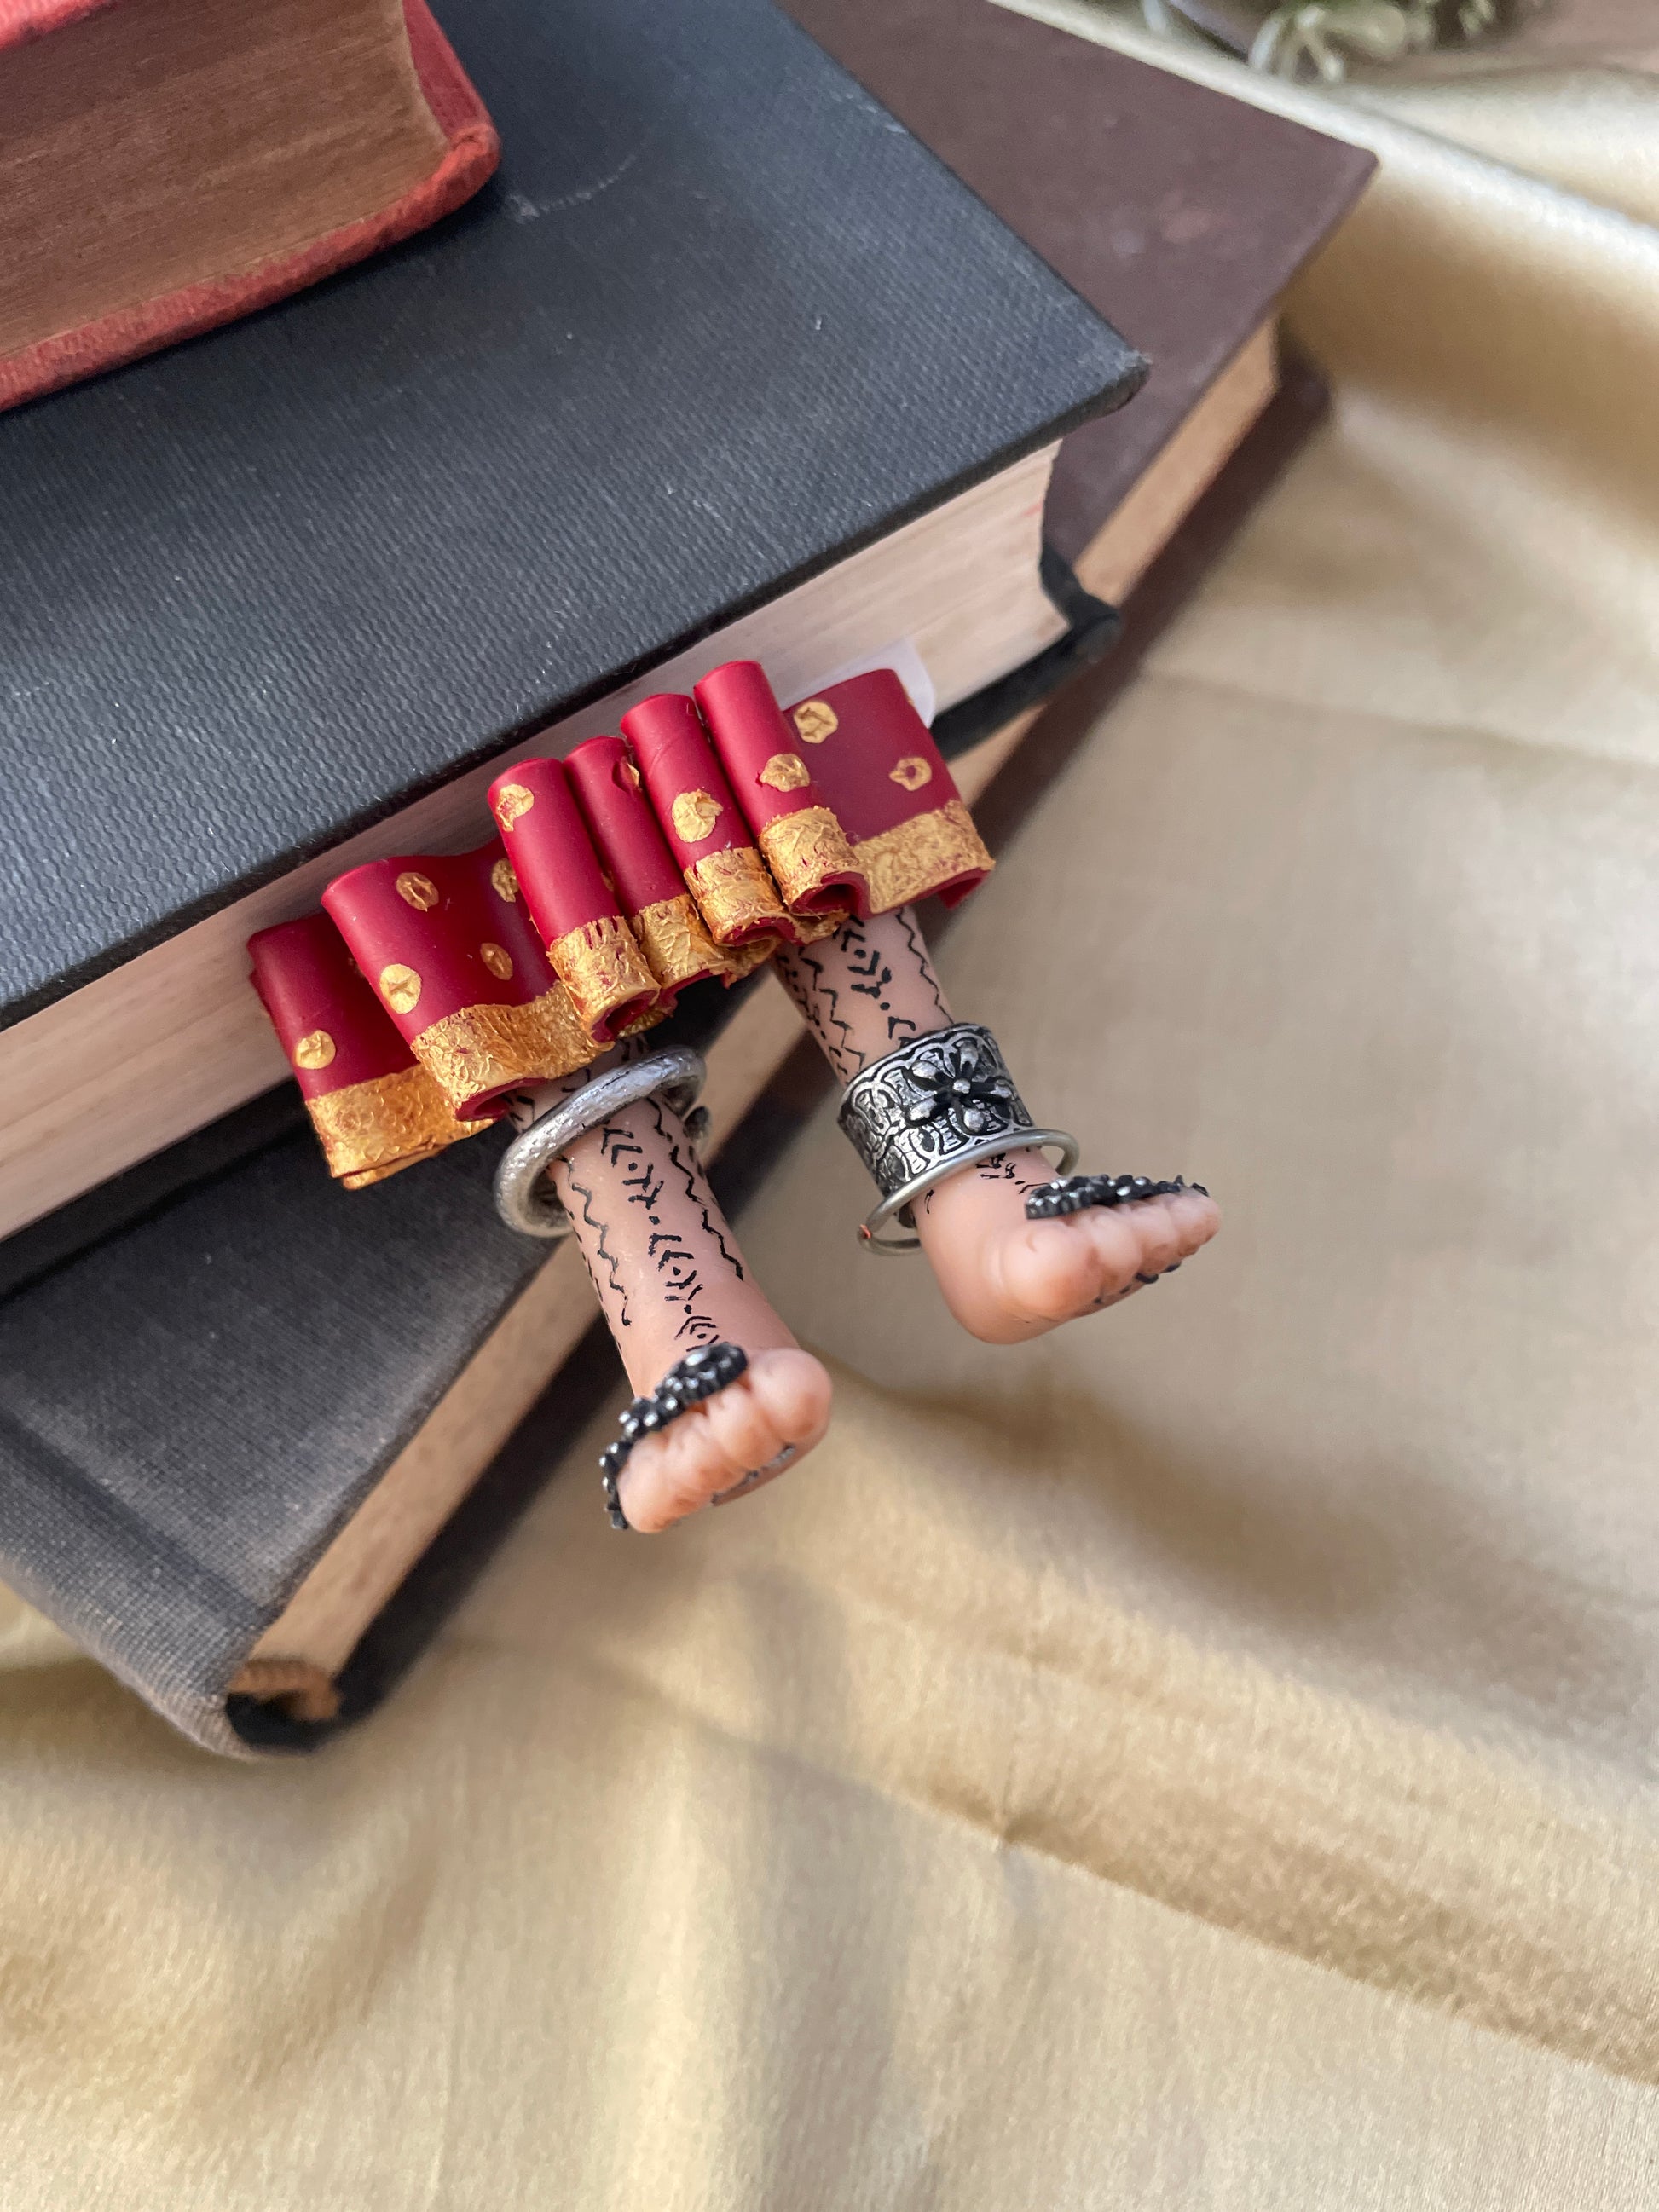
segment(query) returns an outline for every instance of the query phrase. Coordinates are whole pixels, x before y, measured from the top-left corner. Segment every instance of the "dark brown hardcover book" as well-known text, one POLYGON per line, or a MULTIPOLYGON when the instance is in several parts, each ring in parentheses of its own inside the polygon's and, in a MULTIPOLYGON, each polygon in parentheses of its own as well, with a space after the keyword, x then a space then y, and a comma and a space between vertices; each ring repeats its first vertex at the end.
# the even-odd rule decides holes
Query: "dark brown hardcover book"
POLYGON ((1088 549, 1206 396, 1261 334, 1283 289, 1352 204, 1376 166, 1372 155, 982 0, 781 0, 787 11, 1149 359, 1152 372, 1131 408, 1077 429, 1066 439, 1048 495, 1045 527, 1049 544, 1092 590, 1088 549))
MULTIPOLYGON (((259 1108, 264 1148, 0 1300, 0 1488, 17 1507, 0 1535, 0 1568, 191 1734, 216 1749, 300 1747, 373 1706, 407 1665, 617 1374, 574 1251, 541 1257, 499 1227, 487 1205, 491 1139, 476 1140, 361 1199, 342 1197, 275 1099, 259 1108), (401 1293, 394 1313, 378 1291, 403 1255, 434 1290, 412 1326, 401 1293), (70 1566, 76 1543, 97 1552, 105 1604, 95 1614, 70 1566), (90 1372, 100 1385, 68 1424, 60 1398, 90 1372)), ((933 48, 937 80, 959 88, 927 126, 962 178, 1006 214, 998 171, 1014 163, 1024 236, 1058 261, 1089 301, 1109 305, 1129 264, 1143 325, 1162 334, 1152 386, 1121 417, 1124 453, 1086 456, 1070 507, 1076 565, 1118 577, 1126 619, 1121 643, 1042 704, 994 686, 943 731, 987 834, 1000 842, 1319 417, 1323 387, 1303 362, 1277 363, 1272 321, 1279 292, 1358 192, 1369 165, 1343 147, 1046 31, 971 0, 817 6, 797 11, 863 27, 865 43, 842 58, 896 106, 933 48), (1204 171, 1253 242, 1250 278, 1206 283, 1196 209, 1180 251, 1149 255, 1115 220, 1124 202, 1162 207, 1195 175, 1188 135, 1212 145, 1235 131, 1233 161, 1204 171), (1133 175, 1094 168, 1092 234, 1073 191, 1079 143, 1097 132, 1086 102, 1066 106, 1071 133, 1032 130, 1053 79, 1102 64, 1097 97, 1177 129, 1121 141, 1133 175), (964 31, 987 21, 996 35, 997 98, 988 99, 979 58, 953 77, 964 31), (1171 398, 1131 440, 1134 413, 1160 381, 1171 398), (894 27, 895 82, 882 76, 880 23, 894 27), (1182 301, 1161 301, 1158 268, 1182 301)), ((820 1097, 826 1079, 783 994, 761 976, 738 1005, 686 1008, 708 1052, 720 1195, 733 1210, 820 1097)))

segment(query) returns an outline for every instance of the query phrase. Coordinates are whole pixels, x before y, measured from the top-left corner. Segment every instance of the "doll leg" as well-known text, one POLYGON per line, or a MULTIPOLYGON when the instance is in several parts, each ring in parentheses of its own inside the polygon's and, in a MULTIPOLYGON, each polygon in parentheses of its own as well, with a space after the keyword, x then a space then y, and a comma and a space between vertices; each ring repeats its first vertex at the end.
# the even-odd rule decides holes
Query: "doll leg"
MULTIPOLYGON (((1024 1341, 1067 1320, 1112 1305, 1176 1267, 1212 1237, 1219 1224, 1218 1210, 1206 1193, 1190 1187, 1121 1204, 1112 1193, 1059 1218, 1029 1219, 1025 1200, 1040 1187, 1054 1183, 1054 1170, 1041 1151, 1022 1148, 966 1167, 931 1190, 914 1208, 917 1234, 951 1310, 972 1335, 990 1342, 1024 1341)), ((896 1047, 953 1023, 913 914, 907 909, 848 925, 818 945, 781 951, 775 966, 843 1084, 896 1047)))
MULTIPOLYGON (((736 1345, 750 1356, 743 1375, 633 1446, 617 1480, 617 1494, 629 1526, 645 1533, 660 1530, 702 1507, 747 1493, 811 1451, 827 1427, 831 1386, 821 1364, 800 1349, 748 1271, 675 1112, 653 1097, 623 1110, 572 1143, 550 1170, 555 1189, 569 1213, 594 1287, 635 1392, 649 1395, 686 1356, 720 1343, 736 1345)), ((539 1109, 586 1079, 584 1075, 538 1094, 539 1109)))

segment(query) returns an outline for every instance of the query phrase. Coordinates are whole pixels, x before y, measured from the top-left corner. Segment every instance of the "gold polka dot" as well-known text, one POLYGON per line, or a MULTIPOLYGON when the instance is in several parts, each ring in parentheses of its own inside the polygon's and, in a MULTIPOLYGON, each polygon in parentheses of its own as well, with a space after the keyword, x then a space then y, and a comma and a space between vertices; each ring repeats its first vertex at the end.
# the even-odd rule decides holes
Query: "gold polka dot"
POLYGON ((503 947, 493 942, 485 942, 478 948, 483 963, 492 975, 502 981, 510 979, 514 973, 514 963, 512 958, 503 947))
POLYGON ((757 778, 762 784, 781 793, 800 789, 809 785, 811 780, 810 772, 798 754, 781 753, 771 757, 757 778))
POLYGON ((337 1049, 334 1039, 325 1030, 318 1029, 304 1036, 294 1048, 292 1056, 294 1066, 309 1071, 319 1070, 332 1063, 337 1049))
POLYGON ((516 873, 510 861, 503 857, 496 861, 492 867, 490 877, 491 884, 497 895, 508 903, 515 902, 519 896, 520 886, 516 873))
POLYGON ((933 770, 927 760, 921 756, 910 756, 901 759, 890 772, 890 779, 908 791, 913 792, 921 788, 932 780, 933 770))
POLYGON ((414 969, 400 963, 392 963, 382 969, 379 979, 380 989, 387 1004, 396 1012, 405 1013, 416 1007, 421 994, 422 979, 414 969))
POLYGON ((708 792, 698 789, 682 793, 674 800, 672 810, 672 819, 677 835, 688 844, 702 842, 712 833, 724 809, 708 792))
POLYGON ((510 783, 502 787, 496 795, 495 805, 496 817, 503 831, 510 831, 518 819, 531 810, 536 802, 534 793, 527 787, 519 783, 510 783))
POLYGON ((838 718, 835 711, 824 700, 810 700, 794 708, 793 718, 799 734, 805 742, 816 744, 824 742, 838 727, 838 718))
POLYGON ((617 783, 623 787, 636 791, 640 790, 641 779, 638 769, 631 760, 624 758, 617 762, 615 772, 617 783))
POLYGON ((396 890, 404 902, 418 911, 428 911, 439 904, 440 892, 430 878, 416 872, 406 871, 398 875, 395 883, 396 890))

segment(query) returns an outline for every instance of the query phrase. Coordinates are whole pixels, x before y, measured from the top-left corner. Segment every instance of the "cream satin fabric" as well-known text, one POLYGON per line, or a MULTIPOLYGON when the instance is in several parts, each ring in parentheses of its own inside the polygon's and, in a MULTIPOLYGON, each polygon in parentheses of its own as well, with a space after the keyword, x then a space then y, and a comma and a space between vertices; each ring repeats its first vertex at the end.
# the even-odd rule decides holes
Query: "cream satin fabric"
MULTIPOLYGON (((840 1374, 836 1436, 799 1476, 663 1540, 618 1542, 603 1524, 588 1437, 464 1615, 383 1717, 308 1764, 240 1768, 191 1751, 21 1607, 0 1614, 0 2197, 9 2212, 345 2212, 546 2205, 611 2212, 909 2205, 957 2212, 1346 2212, 1651 2207, 1659 2181, 1659 1957, 1656 1018, 1659 1014, 1659 192, 1575 126, 1578 89, 1537 83, 1497 91, 1460 124, 1479 155, 1427 135, 1429 94, 1334 107, 1281 87, 1241 88, 1378 146, 1383 178, 1295 302, 1295 322, 1341 381, 1342 410, 1038 815, 945 948, 957 1007, 996 1026, 1036 1109, 1081 1132, 1094 1165, 1201 1176, 1228 1208, 1223 1243, 1156 1292, 1036 1346, 990 1354, 951 1331, 920 1270, 858 1255, 859 1174, 825 1119, 743 1224, 750 1258, 840 1374)), ((1617 88, 1650 151, 1659 88, 1617 88)))

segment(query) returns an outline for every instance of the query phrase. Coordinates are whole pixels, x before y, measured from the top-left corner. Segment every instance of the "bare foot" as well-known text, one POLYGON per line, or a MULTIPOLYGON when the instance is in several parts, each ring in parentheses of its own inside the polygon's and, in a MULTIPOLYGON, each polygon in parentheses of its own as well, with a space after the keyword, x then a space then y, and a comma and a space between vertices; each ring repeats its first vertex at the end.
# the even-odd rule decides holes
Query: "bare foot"
POLYGON ((632 1528, 654 1534, 705 1506, 722 1504, 749 1493, 797 1463, 821 1440, 829 1422, 831 1391, 829 1376, 817 1359, 798 1348, 775 1348, 752 1354, 747 1371, 735 1382, 635 1446, 617 1483, 621 1505, 632 1528))
POLYGON ((1114 1305, 1171 1272, 1212 1239, 1220 1225, 1219 1208, 1198 1188, 1113 1206, 1093 1206, 1057 1219, 1029 1220, 1024 1208, 1028 1194, 1053 1180, 1054 1171, 1042 1153, 1028 1151, 1000 1156, 946 1180, 917 1205, 915 1228, 952 1315, 975 1337, 994 1344, 1024 1341, 1068 1321, 1114 1305))
MULTIPOLYGON (((1219 1227, 1219 1210, 1202 1191, 1081 1212, 1057 1219, 1030 1221, 1024 1212, 1025 1196, 1055 1176, 1042 1152, 1023 1149, 996 1157, 945 1181, 914 1209, 921 1243, 954 1316, 976 1338, 994 1343, 1020 1342, 1135 1294, 1197 1251, 1219 1227)), ((949 1026, 951 1018, 913 914, 907 909, 848 925, 822 945, 781 952, 776 967, 838 1076, 846 1083, 894 1048, 949 1026)))
MULTIPOLYGON (((635 1443, 617 1477, 617 1498, 632 1528, 653 1533, 707 1505, 744 1495, 804 1458, 825 1433, 832 1390, 826 1370, 802 1350, 751 1275, 679 1119, 660 1097, 617 1110, 574 1141, 551 1164, 552 1187, 571 1217, 579 1245, 634 1389, 649 1395, 686 1355, 720 1343, 737 1345, 748 1355, 749 1368, 737 1379, 635 1443)), ((646 1043, 515 1101, 514 1119, 526 1127, 611 1067, 649 1054, 646 1043)))

